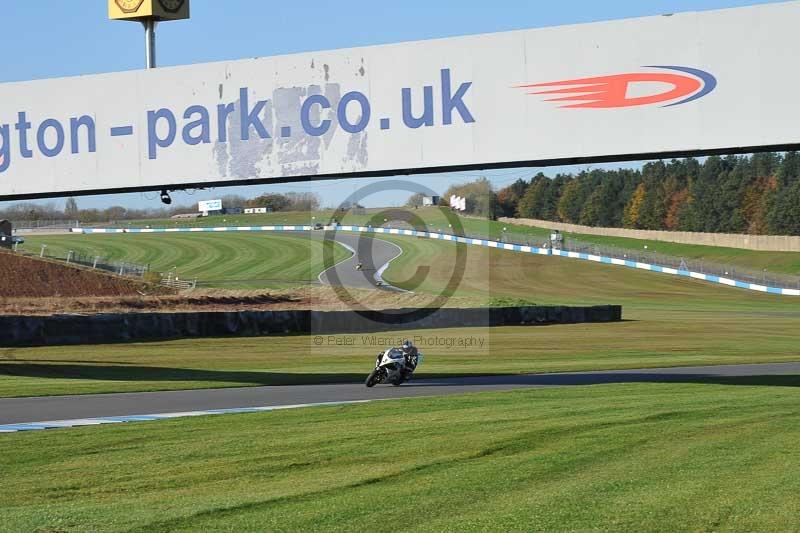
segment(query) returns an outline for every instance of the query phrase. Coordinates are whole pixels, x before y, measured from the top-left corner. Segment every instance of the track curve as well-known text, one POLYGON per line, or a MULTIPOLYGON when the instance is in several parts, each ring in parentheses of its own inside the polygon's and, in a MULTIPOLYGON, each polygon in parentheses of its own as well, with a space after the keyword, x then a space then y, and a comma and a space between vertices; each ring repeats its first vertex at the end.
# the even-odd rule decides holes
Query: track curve
POLYGON ((351 257, 340 262, 321 273, 318 278, 323 284, 336 285, 360 289, 401 290, 384 282, 381 275, 391 261, 402 255, 403 251, 399 246, 383 240, 374 238, 368 235, 336 232, 331 239, 348 249, 352 253, 351 257), (363 265, 360 270, 356 268, 359 262, 363 265))

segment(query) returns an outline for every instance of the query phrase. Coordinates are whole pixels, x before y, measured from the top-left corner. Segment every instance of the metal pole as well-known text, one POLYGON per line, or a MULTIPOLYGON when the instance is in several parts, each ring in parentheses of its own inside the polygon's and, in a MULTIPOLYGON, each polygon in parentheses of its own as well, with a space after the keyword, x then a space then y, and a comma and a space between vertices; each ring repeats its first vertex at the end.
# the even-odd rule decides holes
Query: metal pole
POLYGON ((145 29, 145 40, 146 62, 146 68, 151 69, 156 68, 156 36, 155 32, 156 22, 154 19, 149 19, 142 22, 145 29))

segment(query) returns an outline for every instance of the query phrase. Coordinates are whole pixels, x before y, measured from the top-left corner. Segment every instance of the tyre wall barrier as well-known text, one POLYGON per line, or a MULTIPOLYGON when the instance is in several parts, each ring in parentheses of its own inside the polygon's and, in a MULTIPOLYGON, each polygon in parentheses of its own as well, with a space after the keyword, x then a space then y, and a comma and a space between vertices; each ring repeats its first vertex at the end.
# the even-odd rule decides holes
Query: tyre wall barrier
POLYGON ((589 307, 543 306, 462 309, 443 308, 432 311, 424 309, 404 309, 368 312, 295 310, 183 313, 151 313, 109 314, 85 316, 67 315, 41 316, 0 316, 0 347, 96 344, 163 340, 184 338, 245 337, 280 335, 318 335, 389 332, 402 330, 466 327, 522 326, 621 321, 622 306, 607 305, 589 307))
MULTIPOLYGON (((517 252, 548 256, 557 256, 631 268, 684 277, 749 290, 779 295, 800 296, 800 289, 792 289, 768 286, 714 275, 603 256, 516 244, 431 232, 389 228, 378 228, 358 226, 326 226, 323 230, 419 237, 500 249, 517 252)), ((312 226, 294 225, 272 225, 270 226, 164 228, 75 228, 72 232, 90 234, 141 233, 172 233, 260 231, 313 231, 312 226)))

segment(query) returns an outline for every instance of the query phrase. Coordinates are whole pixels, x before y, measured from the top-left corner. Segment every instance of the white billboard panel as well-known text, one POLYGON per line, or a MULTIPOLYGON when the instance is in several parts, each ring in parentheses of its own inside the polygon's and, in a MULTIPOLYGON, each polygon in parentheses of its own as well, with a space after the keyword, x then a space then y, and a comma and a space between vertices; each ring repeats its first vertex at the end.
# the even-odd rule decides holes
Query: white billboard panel
POLYGON ((641 155, 692 153, 766 147, 783 148, 800 143, 800 113, 795 94, 800 77, 793 65, 800 49, 795 30, 800 26, 799 1, 744 8, 503 33, 102 75, 0 85, 0 198, 23 197, 241 183, 352 175, 374 175, 523 164, 541 165, 600 159, 631 159, 641 155))
POLYGON ((222 200, 216 199, 217 200, 201 201, 198 204, 198 210, 201 212, 218 211, 222 210, 222 200))

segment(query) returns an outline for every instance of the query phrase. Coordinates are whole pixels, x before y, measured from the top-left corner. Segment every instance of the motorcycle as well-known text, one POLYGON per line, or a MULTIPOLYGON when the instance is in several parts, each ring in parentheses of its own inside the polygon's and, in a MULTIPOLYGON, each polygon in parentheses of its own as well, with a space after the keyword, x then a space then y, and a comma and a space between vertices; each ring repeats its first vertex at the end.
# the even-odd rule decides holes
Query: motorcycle
POLYGON ((419 352, 416 356, 412 356, 408 364, 401 348, 391 348, 379 353, 376 359, 375 367, 366 379, 365 383, 366 387, 372 387, 377 384, 382 383, 390 383, 396 387, 409 380, 416 369, 423 359, 423 354, 419 352))

